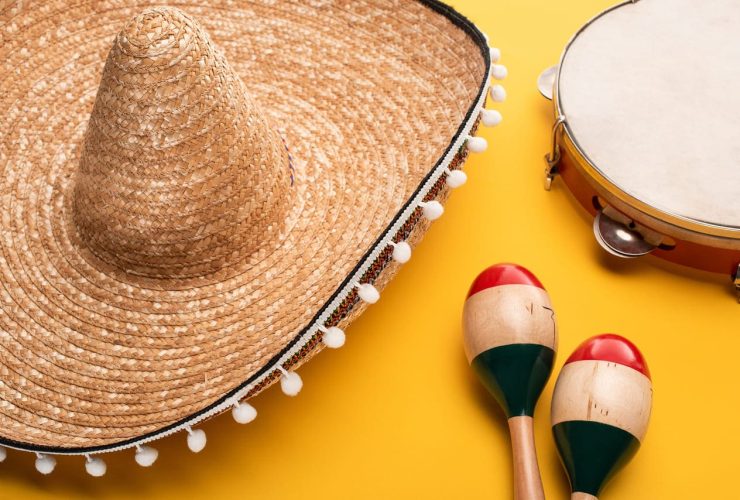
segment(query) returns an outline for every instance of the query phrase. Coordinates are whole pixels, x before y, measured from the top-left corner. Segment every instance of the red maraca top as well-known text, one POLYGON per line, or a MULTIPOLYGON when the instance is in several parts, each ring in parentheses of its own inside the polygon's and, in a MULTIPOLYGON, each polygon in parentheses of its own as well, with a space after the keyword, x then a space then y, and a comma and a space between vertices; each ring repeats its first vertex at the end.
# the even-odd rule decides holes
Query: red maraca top
POLYGON ((534 286, 544 290, 544 287, 538 279, 528 270, 520 265, 504 263, 494 265, 481 272, 473 282, 466 298, 486 289, 498 286, 514 284, 521 284, 534 286))
POLYGON ((599 360, 612 362, 630 367, 643 374, 650 379, 650 373, 644 357, 635 345, 625 338, 615 334, 603 334, 591 338, 580 344, 567 360, 565 364, 577 361, 588 360, 599 360))

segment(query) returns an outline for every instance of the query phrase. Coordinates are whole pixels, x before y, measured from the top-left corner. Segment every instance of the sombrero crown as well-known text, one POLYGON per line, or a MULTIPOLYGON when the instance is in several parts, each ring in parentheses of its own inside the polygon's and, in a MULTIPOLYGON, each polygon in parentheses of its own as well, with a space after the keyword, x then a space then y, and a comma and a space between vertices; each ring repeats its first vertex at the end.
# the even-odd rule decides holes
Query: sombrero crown
MULTIPOLYGON (((440 216, 447 185, 456 186, 466 179, 460 168, 468 152, 484 150, 485 140, 472 136, 478 123, 498 124, 500 114, 482 109, 491 74, 506 74, 502 67, 489 64, 499 55, 470 22, 436 1, 305 4, 293 10, 268 2, 216 1, 184 11, 127 0, 110 1, 71 7, 50 1, 35 9, 25 4, 0 11, 0 74, 13 76, 2 82, 0 124, 4 132, 0 155, 0 327, 0 445, 39 453, 37 469, 49 473, 54 467, 53 453, 88 455, 88 472, 99 476, 105 465, 94 453, 136 447, 138 463, 150 466, 157 453, 143 444, 183 429, 194 452, 205 445, 204 432, 191 426, 232 407, 238 422, 252 420, 256 412, 245 400, 279 380, 285 392, 294 396, 301 384, 295 369, 324 346, 340 346, 344 327, 374 300, 429 225, 425 221, 440 216)), ((491 95, 503 100, 503 89, 495 84, 491 95)))
POLYGON ((266 242, 277 239, 291 199, 291 174, 287 151, 279 135, 267 121, 224 56, 216 50, 207 34, 194 20, 178 9, 160 8, 148 10, 131 20, 117 37, 108 57, 86 134, 74 194, 74 219, 82 239, 97 257, 130 273, 157 278, 177 278, 206 275, 243 260, 266 242))

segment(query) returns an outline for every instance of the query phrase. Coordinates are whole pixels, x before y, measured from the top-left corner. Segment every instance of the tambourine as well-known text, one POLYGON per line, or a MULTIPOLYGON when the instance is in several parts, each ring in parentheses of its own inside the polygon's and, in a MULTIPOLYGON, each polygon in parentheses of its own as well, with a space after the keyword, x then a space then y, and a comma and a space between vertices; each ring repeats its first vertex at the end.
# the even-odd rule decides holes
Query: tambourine
POLYGON ((555 115, 551 150, 546 156, 545 188, 549 189, 555 175, 559 175, 578 202, 595 216, 593 227, 597 241, 605 250, 620 257, 629 258, 650 254, 685 266, 730 276, 740 294, 740 64, 740 39, 736 28, 740 25, 740 3, 727 0, 641 0, 624 2, 601 13, 584 25, 567 44, 558 65, 543 71, 537 84, 542 94, 553 100, 555 115))

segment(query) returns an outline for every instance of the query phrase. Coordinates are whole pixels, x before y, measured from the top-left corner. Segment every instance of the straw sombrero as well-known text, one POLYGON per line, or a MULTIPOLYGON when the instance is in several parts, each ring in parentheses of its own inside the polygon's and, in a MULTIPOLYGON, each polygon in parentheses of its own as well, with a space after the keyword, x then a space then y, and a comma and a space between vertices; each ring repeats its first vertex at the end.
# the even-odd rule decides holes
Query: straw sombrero
MULTIPOLYGON (((482 110, 491 76, 504 77, 505 67, 494 64, 499 54, 469 21, 437 1, 203 1, 200 6, 175 0, 166 7, 151 1, 41 1, 0 6, 0 138, 0 445, 37 453, 36 467, 45 474, 54 469, 54 454, 85 455, 88 473, 101 476, 106 466, 97 453, 134 448, 137 463, 150 466, 158 453, 147 442, 184 430, 191 450, 201 450, 206 436, 195 424, 229 409, 238 421, 247 422, 257 414, 245 400, 279 380, 286 394, 297 394, 302 382, 294 370, 324 346, 337 347, 344 342, 343 328, 374 300, 432 220, 440 215, 447 188, 465 181, 460 168, 468 150, 485 150, 485 140, 472 137, 480 119, 490 126, 501 120, 498 112, 482 110)), ((503 87, 492 86, 492 99, 504 100, 503 87)))

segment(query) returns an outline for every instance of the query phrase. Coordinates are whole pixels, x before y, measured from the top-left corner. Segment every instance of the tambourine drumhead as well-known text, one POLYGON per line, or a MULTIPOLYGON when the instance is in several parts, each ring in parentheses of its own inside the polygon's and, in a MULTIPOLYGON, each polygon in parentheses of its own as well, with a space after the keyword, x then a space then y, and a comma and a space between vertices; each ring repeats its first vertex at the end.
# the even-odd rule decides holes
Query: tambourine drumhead
POLYGON ((641 0, 623 5, 597 18, 577 35, 566 50, 561 63, 557 87, 557 101, 560 113, 565 115, 568 132, 581 153, 598 172, 619 189, 642 202, 671 215, 701 223, 740 231, 740 30, 740 0, 641 0))

